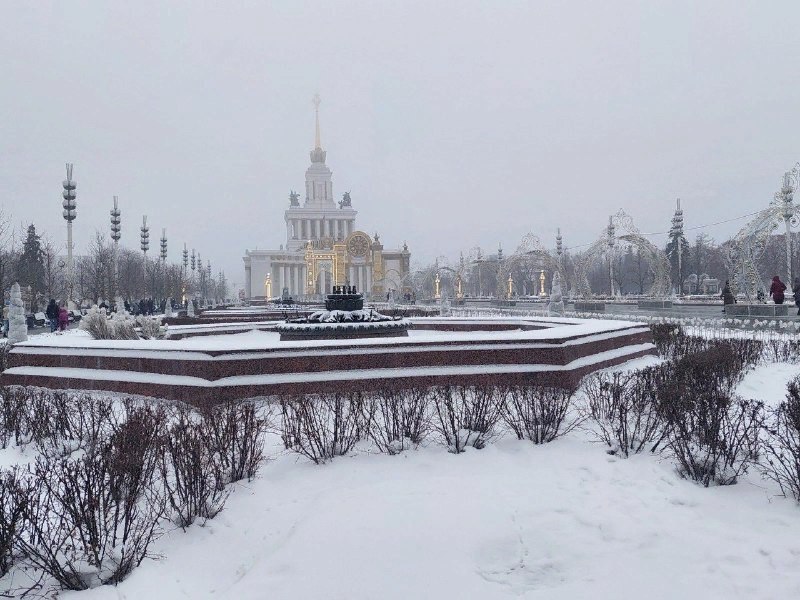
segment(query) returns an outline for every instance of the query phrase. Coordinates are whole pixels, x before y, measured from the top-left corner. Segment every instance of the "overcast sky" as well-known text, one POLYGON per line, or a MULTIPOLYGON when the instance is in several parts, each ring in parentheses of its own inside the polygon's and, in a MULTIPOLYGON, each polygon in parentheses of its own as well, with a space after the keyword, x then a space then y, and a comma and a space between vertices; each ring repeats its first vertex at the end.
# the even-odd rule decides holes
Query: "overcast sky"
MULTIPOLYGON (((313 139, 313 93, 321 94, 322 145, 327 151, 337 199, 350 190, 361 230, 378 231, 387 248, 408 243, 417 264, 479 246, 489 253, 501 242, 510 251, 529 230, 550 244, 560 226, 567 246, 592 242, 610 215, 623 207, 645 232, 668 229, 676 197, 681 197, 688 227, 735 217, 764 207, 780 184, 782 172, 797 163, 800 55, 798 2, 436 2, 327 2, 3 2, 0 41, 0 203, 16 224, 33 222, 57 241, 65 237, 60 194, 65 162, 74 162, 78 189, 77 248, 81 250, 96 229, 106 233, 113 194, 119 196, 123 217, 123 244, 137 248, 142 214, 148 214, 154 255, 162 226, 167 228, 171 260, 176 261, 185 241, 241 285, 245 248, 273 248, 285 242, 284 211, 290 189, 302 190, 313 139)), ((720 241, 744 223, 738 221, 707 230, 720 241)))

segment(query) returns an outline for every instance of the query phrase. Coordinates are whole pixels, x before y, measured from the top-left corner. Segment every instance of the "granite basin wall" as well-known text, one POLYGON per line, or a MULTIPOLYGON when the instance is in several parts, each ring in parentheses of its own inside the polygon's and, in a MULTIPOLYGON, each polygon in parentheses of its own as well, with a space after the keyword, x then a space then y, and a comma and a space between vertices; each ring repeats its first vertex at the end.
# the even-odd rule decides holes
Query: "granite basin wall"
POLYGON ((418 341, 408 338, 403 343, 348 344, 346 340, 333 346, 302 345, 297 347, 274 346, 257 350, 193 351, 105 351, 96 349, 19 346, 9 353, 9 367, 0 378, 2 385, 31 385, 61 389, 100 390, 180 400, 200 405, 223 400, 335 390, 367 390, 447 384, 474 384, 492 382, 500 384, 539 383, 572 388, 586 373, 655 352, 649 328, 633 325, 609 337, 598 335, 569 335, 569 327, 561 327, 559 336, 544 340, 496 339, 418 341), (591 357, 601 353, 612 354, 590 365, 591 357), (179 379, 194 378, 191 385, 179 379), (56 372, 52 369, 82 370, 56 372), (527 370, 533 364, 537 370, 527 370))

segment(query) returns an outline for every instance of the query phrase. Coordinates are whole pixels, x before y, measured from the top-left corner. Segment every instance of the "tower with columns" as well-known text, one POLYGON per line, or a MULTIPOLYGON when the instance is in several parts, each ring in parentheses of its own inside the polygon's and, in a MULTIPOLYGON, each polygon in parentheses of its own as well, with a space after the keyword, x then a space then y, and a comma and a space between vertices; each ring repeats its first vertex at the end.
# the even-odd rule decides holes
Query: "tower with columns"
POLYGON ((409 291, 409 253, 406 246, 401 250, 386 250, 378 240, 357 229, 356 224, 357 211, 353 208, 349 192, 345 193, 339 203, 334 199, 332 172, 326 163, 327 152, 322 148, 319 117, 320 97, 315 94, 313 101, 315 112, 315 133, 314 146, 310 153, 310 164, 305 173, 305 197, 301 205, 300 194, 293 191, 289 193, 289 205, 284 214, 286 226, 286 243, 277 250, 248 250, 243 258, 245 269, 245 295, 251 299, 262 299, 268 275, 273 297, 280 297, 285 291, 294 298, 318 297, 330 292, 334 285, 355 285, 368 297, 379 299, 391 289, 397 295, 409 291))

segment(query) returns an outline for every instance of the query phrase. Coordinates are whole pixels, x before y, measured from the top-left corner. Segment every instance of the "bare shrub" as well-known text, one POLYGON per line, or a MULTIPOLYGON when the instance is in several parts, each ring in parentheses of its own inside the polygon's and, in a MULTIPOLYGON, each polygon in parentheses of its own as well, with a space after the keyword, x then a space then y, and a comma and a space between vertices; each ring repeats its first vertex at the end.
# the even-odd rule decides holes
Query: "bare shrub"
POLYGON ((795 500, 800 501, 800 376, 788 383, 786 400, 770 413, 769 420, 766 425, 767 435, 762 444, 763 455, 762 466, 765 476, 777 483, 784 494, 792 496, 795 500))
POLYGON ((14 563, 14 555, 18 540, 24 525, 24 515, 28 505, 34 493, 33 487, 30 480, 26 478, 23 470, 18 467, 13 468, 0 474, 0 576, 5 575, 14 563))
POLYGON ((709 340, 705 337, 688 335, 680 325, 664 323, 662 324, 651 324, 650 328, 653 335, 653 340, 660 357, 669 360, 677 360, 690 355, 706 350, 708 346, 709 340))
POLYGON ((678 397, 662 407, 669 422, 668 446, 678 463, 678 471, 681 476, 698 482, 707 487, 713 483, 720 485, 735 484, 740 476, 747 472, 750 465, 758 459, 759 434, 764 422, 764 408, 762 402, 748 401, 718 392, 717 393, 678 397))
POLYGON ((663 377, 664 370, 657 367, 628 373, 620 372, 600 372, 587 377, 584 382, 584 391, 586 398, 586 415, 593 425, 592 432, 609 447, 608 453, 625 457, 645 451, 655 452, 664 440, 668 432, 668 423, 659 410, 658 386, 663 377))
POLYGON ((535 386, 513 386, 508 389, 505 402, 501 404, 503 420, 520 440, 526 439, 536 444, 548 443, 574 429, 580 422, 580 418, 576 417, 568 420, 574 391, 560 388, 535 386))
POLYGON ((244 479, 251 480, 256 474, 263 459, 264 438, 268 423, 267 418, 259 412, 254 402, 248 401, 233 402, 229 401, 220 404, 205 413, 202 423, 201 432, 211 452, 216 455, 220 465, 226 476, 226 484, 244 479))
POLYGON ((772 338, 764 341, 764 359, 769 362, 796 363, 800 360, 800 341, 787 339, 776 339, 772 338))
POLYGON ((505 396, 505 391, 492 384, 470 386, 445 386, 435 389, 433 396, 433 403, 435 411, 434 427, 441 436, 444 443, 452 453, 461 453, 469 446, 480 449, 497 436, 497 425, 501 418, 505 396))
POLYGON ((79 394, 69 391, 55 391, 38 388, 17 386, 0 390, 0 439, 5 447, 11 442, 20 445, 34 442, 42 452, 55 457, 66 456, 75 450, 92 446, 99 440, 110 435, 117 421, 112 400, 107 397, 88 394, 79 394))
POLYGON ((188 409, 181 409, 177 414, 164 439, 164 452, 159 465, 167 501, 173 513, 172 520, 183 528, 189 526, 198 518, 206 520, 214 517, 222 510, 230 492, 225 487, 227 477, 223 470, 218 455, 212 452, 202 431, 199 421, 188 409))
POLYGON ((4 370, 10 366, 9 361, 9 355, 11 350, 14 345, 7 343, 0 346, 0 371, 4 370))
POLYGON ((308 458, 318 465, 337 456, 343 455, 350 451, 359 440, 362 428, 363 400, 361 394, 356 393, 344 394, 327 394, 300 396, 280 399, 282 418, 282 438, 286 447, 308 458))
POLYGON ((158 523, 164 512, 164 500, 154 480, 164 422, 163 412, 151 406, 135 406, 130 402, 126 407, 127 418, 103 444, 79 458, 56 461, 40 457, 32 470, 40 492, 23 513, 31 530, 19 539, 19 547, 33 565, 54 579, 62 589, 79 590, 102 584, 115 584, 121 581, 147 556, 151 544, 159 535, 158 523))
POLYGON ((365 399, 363 404, 364 420, 370 438, 382 453, 396 454, 419 445, 430 431, 430 398, 431 392, 429 388, 411 388, 399 390, 387 389, 381 390, 365 399))
POLYGON ((0 422, 0 441, 4 449, 11 443, 19 445, 27 441, 26 396, 26 388, 16 386, 0 388, 0 422))

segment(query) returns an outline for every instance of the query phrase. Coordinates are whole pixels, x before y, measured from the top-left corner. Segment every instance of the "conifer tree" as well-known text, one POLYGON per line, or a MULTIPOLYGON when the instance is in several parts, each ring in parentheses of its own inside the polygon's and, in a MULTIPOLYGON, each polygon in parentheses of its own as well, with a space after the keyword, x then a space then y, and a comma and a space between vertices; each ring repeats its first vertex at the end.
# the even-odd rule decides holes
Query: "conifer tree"
POLYGON ((19 259, 17 269, 18 280, 23 287, 30 286, 31 290, 31 299, 34 304, 37 298, 44 293, 45 285, 44 251, 42 245, 40 237, 37 233, 34 225, 30 224, 27 229, 27 233, 19 259))

